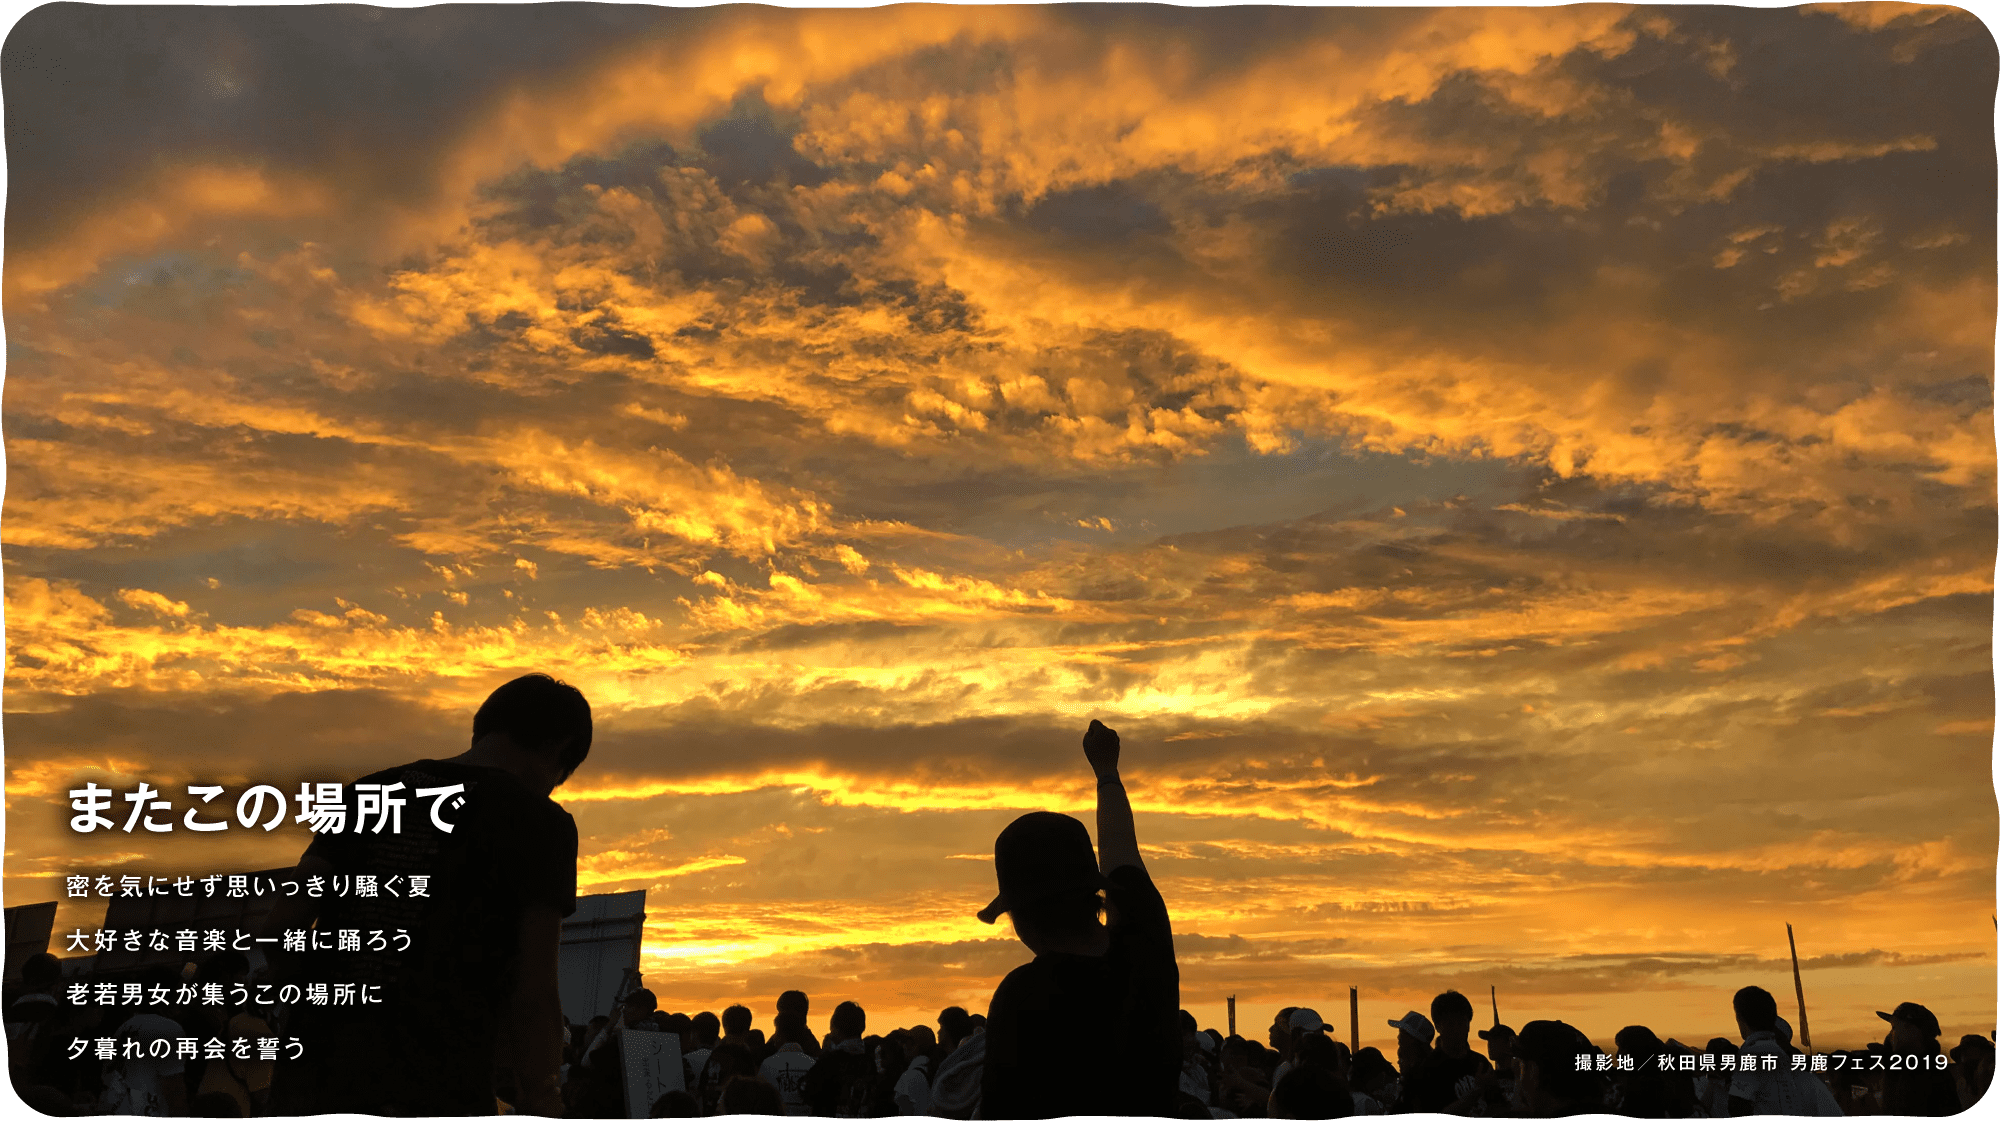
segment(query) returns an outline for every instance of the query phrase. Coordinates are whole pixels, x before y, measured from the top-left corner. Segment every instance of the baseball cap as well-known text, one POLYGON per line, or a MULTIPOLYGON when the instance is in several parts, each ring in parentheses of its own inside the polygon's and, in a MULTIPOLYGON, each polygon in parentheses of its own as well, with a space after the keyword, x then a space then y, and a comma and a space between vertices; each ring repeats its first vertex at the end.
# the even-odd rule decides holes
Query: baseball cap
POLYGON ((1006 827, 995 841, 995 869, 1000 893, 977 916, 983 923, 994 923, 999 915, 1027 902, 1072 890, 1100 890, 1112 885, 1098 870, 1095 851, 1084 824, 1072 816, 1039 810, 1021 816, 1006 827))
POLYGON ((1388 1025, 1397 1028, 1428 1045, 1435 1036, 1435 1030, 1429 1019, 1417 1011, 1411 1010, 1400 1020, 1387 1020, 1388 1025))
POLYGON ((1504 1025, 1497 1025, 1490 1029, 1480 1029, 1477 1033, 1479 1038, 1488 1040, 1499 1039, 1512 1039, 1516 1037, 1516 1032, 1511 1027, 1504 1025))
POLYGON ((1892 1013, 1879 1012, 1875 1013, 1884 1021, 1905 1020, 1927 1031, 1930 1036, 1935 1037, 1941 1035, 1941 1029, 1935 1015, 1924 1006, 1911 1002, 1902 1002, 1892 1013))
POLYGON ((1293 1012, 1289 1020, 1289 1026, 1293 1032, 1302 1031, 1310 1032, 1324 1030, 1326 1025, 1316 1011, 1308 1008, 1300 1008, 1293 1012))

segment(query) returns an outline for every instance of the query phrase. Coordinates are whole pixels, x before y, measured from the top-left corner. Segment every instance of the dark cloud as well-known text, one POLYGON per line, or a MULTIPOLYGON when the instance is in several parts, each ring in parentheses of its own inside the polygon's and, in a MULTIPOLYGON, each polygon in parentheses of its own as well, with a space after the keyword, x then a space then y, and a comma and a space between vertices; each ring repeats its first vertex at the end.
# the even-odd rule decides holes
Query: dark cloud
POLYGON ((44 890, 65 860, 265 868, 296 856, 296 828, 207 848, 64 835, 57 788, 77 775, 326 779, 462 747, 471 708, 506 676, 546 667, 581 683, 602 715, 592 759, 563 796, 582 827, 584 889, 649 891, 652 981, 679 1002, 858 997, 884 1016, 982 1001, 1025 949, 971 914, 993 891, 992 838, 1027 808, 1090 812, 1077 738, 1092 715, 1121 729, 1148 863, 1174 910, 1185 1000, 1208 1022, 1233 993, 1249 1018, 1353 984, 1393 1011, 1496 981, 1514 1004, 1607 1020, 1645 1003, 1664 1031, 1714 1029, 1733 985, 1783 981, 1770 928, 1796 918, 1853 1023, 1905 987, 1991 994, 1984 925, 2000 828, 1990 799, 1992 38, 1961 13, 1707 9, 900 9, 847 13, 580 9, 99 9, 61 3, 29 13, 0 52, 12 181, 8 385, 9 891, 44 890))

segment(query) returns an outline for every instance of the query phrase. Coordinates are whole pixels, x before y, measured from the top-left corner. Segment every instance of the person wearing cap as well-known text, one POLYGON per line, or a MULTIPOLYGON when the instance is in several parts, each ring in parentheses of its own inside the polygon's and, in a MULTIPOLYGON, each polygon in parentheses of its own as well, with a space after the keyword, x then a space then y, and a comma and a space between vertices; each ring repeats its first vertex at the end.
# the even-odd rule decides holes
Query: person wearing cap
POLYGON ((1076 1115, 1168 1116, 1177 1112, 1182 1049, 1178 976, 1167 907, 1141 861, 1131 808, 1118 774, 1120 744, 1116 732, 1093 719, 1083 739, 1084 754, 1097 779, 1097 851, 1080 820, 1046 810, 1017 817, 996 839, 994 864, 999 893, 978 917, 991 924, 1003 912, 1035 959, 1011 971, 996 988, 987 1017, 987 1056, 983 1078, 981 1113, 993 1118, 1049 1118, 1076 1115), (1095 1061, 1041 1061, 1045 1041, 1068 1037, 1084 1024, 1101 1028, 1103 1044, 1095 1061))
POLYGON ((1473 1014, 1469 1000, 1454 990, 1438 995, 1431 1004, 1431 1022, 1435 1024, 1435 1038, 1414 1069, 1405 1065, 1402 1101, 1404 1110, 1465 1115, 1472 1113, 1484 1080, 1492 1074, 1492 1064, 1471 1049, 1468 1040, 1473 1014))
POLYGON ((1891 1028, 1885 1044, 1892 1057, 1882 1078, 1882 1105, 1884 1114, 1915 1116, 1945 1116, 1958 1113, 1962 1108, 1950 1071, 1945 1068, 1940 1040, 1941 1028, 1935 1016, 1926 1006, 1904 1001, 1892 1012, 1876 1012, 1891 1028))
POLYGON ((1779 1037, 1775 997, 1758 986, 1746 986, 1734 995, 1733 1006, 1743 1044, 1738 1050, 1737 1068, 1730 1079, 1727 1093, 1730 1115, 1779 1114, 1798 1116, 1840 1116, 1843 1111, 1823 1082, 1806 1070, 1793 1071, 1787 1046, 1779 1037))
MULTIPOLYGON (((1285 1057, 1272 1073, 1272 1087, 1276 1087, 1298 1063, 1298 1044, 1306 1035, 1326 1032, 1327 1027, 1316 1011, 1309 1008, 1292 1008, 1281 1022, 1286 1046, 1281 1052, 1285 1057)), ((1272 1034, 1275 1039, 1280 1036, 1280 1024, 1274 1024, 1272 1034)))
POLYGON ((1512 1046, 1517 1033, 1511 1027, 1497 1023, 1490 1029, 1480 1029, 1477 1034, 1487 1045, 1487 1054, 1493 1068, 1493 1076, 1483 1085, 1477 1112, 1484 1116, 1511 1116, 1517 1109, 1518 1103, 1512 1058, 1512 1046))
POLYGON ((1287 1006, 1280 1009, 1275 1015, 1267 1034, 1269 1048, 1277 1053, 1280 1065, 1291 1060, 1292 1052, 1290 1022, 1292 1017, 1299 1009, 1295 1006, 1287 1006))
POLYGON ((1594 1069, 1594 1058, 1599 1052, 1579 1030, 1561 1021, 1537 1020, 1527 1023, 1513 1042, 1513 1054, 1521 1115, 1535 1117, 1551 1117, 1602 1111, 1608 1085, 1605 1076, 1594 1069), (1578 1070, 1577 1056, 1593 1056, 1592 1069, 1578 1070))
POLYGON ((1994 1043, 1984 1035, 1966 1034, 1961 1037, 1959 1045, 1950 1052, 1950 1068, 1961 1106, 1967 1109, 1982 1099, 1993 1078, 1995 1055, 1994 1043))
POLYGON ((1396 1065, 1399 1073, 1396 1103, 1388 1103, 1394 1112, 1411 1112, 1415 1107, 1409 1106, 1409 1100, 1425 1068, 1432 1058, 1431 1043, 1436 1033, 1431 1021, 1419 1012, 1411 1010, 1401 1019, 1387 1020, 1388 1025, 1398 1029, 1396 1065))

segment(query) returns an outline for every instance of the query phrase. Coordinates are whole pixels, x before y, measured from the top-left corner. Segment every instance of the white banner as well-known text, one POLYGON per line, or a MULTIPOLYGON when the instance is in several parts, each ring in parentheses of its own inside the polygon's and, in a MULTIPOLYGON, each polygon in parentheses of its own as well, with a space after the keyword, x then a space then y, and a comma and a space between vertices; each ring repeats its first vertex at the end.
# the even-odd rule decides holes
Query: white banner
POLYGON ((679 1034, 670 1032, 629 1030, 619 1033, 625 1085, 626 1118, 648 1118, 653 1105, 660 1096, 673 1091, 686 1089, 679 1034))

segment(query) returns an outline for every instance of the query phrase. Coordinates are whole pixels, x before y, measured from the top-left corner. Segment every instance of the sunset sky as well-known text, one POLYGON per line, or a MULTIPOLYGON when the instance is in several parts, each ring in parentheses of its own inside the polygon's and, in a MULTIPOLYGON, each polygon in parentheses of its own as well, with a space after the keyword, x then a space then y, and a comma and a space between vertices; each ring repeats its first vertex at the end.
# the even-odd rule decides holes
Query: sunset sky
MULTIPOLYGON (((1734 1030, 1729 993, 1761 983, 1796 1024, 1784 924, 1796 925, 1814 1044, 1863 1046, 1904 999, 1935 1009, 1949 1039, 1994 1028, 1996 807, 1993 777, 1995 46, 1987 27, 1961 10, 1881 3, 1794 8, 1266 9, 904 7, 846 11, 618 6, 213 8, 39 7, 5 39, 6 903, 56 899, 64 873, 204 874, 293 863, 309 834, 72 834, 69 788, 323 782, 465 748, 476 704, 504 679, 542 669, 580 686, 596 710, 596 747, 558 798, 579 823, 581 891, 648 890, 645 979, 669 1011, 750 1003, 765 1028, 780 989, 807 989, 817 1031, 839 1000, 860 1000, 877 1032, 985 1003, 1025 948, 973 915, 993 894, 992 839, 1019 812, 1092 807, 1079 737, 1092 717, 1121 731, 1143 853, 1172 911, 1185 1007, 1214 1027, 1233 993, 1245 1035, 1296 1003, 1345 1028, 1347 987, 1361 988, 1363 1044, 1392 1045, 1386 1022, 1453 986, 1513 1024, 1559 1015, 1602 1042, 1631 1022, 1698 1044, 1734 1030)), ((56 928, 96 927, 102 910, 63 902, 56 928)))

